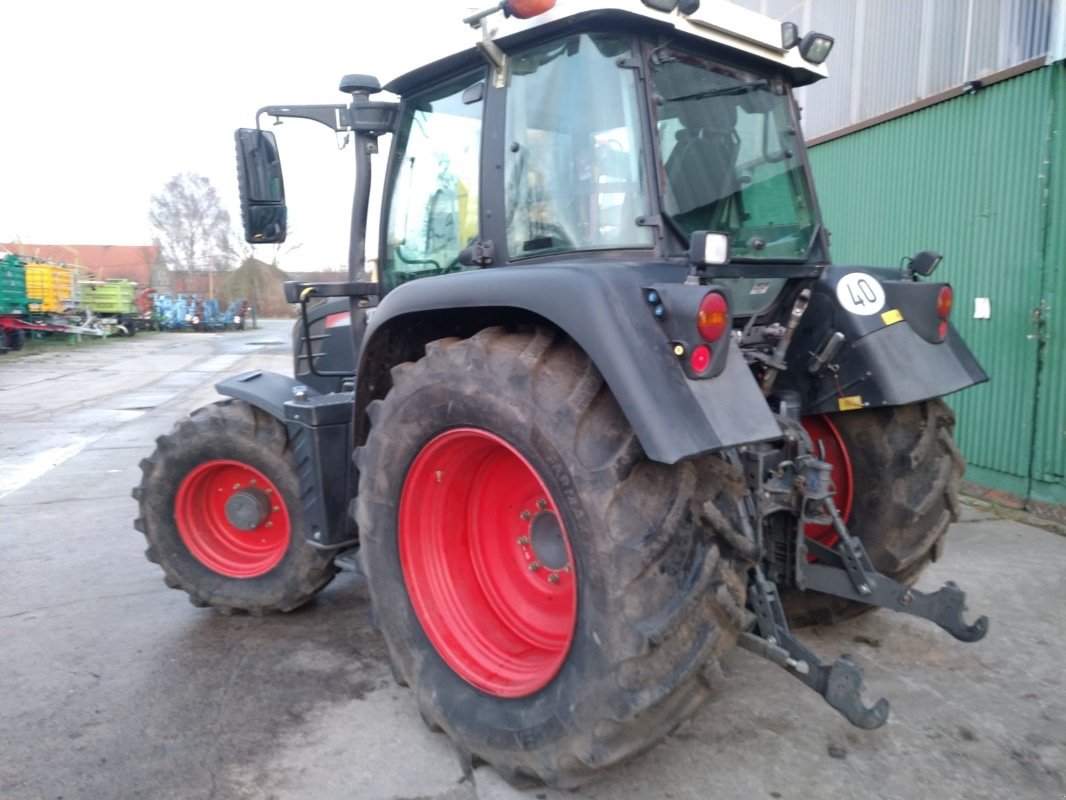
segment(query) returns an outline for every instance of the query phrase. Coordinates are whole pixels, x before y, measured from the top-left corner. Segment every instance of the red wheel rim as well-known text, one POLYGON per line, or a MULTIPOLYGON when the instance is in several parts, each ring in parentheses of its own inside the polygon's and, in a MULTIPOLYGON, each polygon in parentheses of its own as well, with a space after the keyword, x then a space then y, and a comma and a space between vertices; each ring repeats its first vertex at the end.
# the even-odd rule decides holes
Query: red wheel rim
POLYGON ((203 463, 188 473, 179 486, 175 504, 175 519, 180 537, 194 557, 214 572, 232 578, 253 578, 267 573, 281 561, 288 548, 291 535, 291 524, 287 509, 276 486, 260 471, 244 463, 228 460, 216 460, 203 463))
POLYGON ((535 469, 516 449, 495 434, 464 427, 434 437, 416 457, 405 480, 399 506, 399 551, 403 575, 415 613, 435 650, 459 676, 485 693, 508 698, 527 696, 544 687, 558 673, 571 645, 577 614, 577 593, 572 553, 565 528, 551 495, 535 469))
MULTIPOLYGON (((832 468, 832 478, 836 494, 834 499, 842 518, 845 523, 849 521, 853 500, 853 476, 851 464, 847 449, 839 431, 828 416, 824 415, 804 416, 801 421, 812 441, 815 455, 830 464, 832 468)), ((818 525, 808 524, 805 529, 807 537, 828 546, 833 546, 837 541, 838 537, 831 525, 818 525)))

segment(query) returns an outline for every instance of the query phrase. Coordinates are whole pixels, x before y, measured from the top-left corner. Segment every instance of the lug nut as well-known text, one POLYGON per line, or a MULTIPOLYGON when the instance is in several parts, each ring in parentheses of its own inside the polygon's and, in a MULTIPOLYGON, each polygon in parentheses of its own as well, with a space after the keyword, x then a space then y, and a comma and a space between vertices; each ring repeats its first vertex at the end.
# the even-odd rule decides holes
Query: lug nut
POLYGON ((517 539, 517 545, 524 547, 530 544, 530 538, 526 536, 522 536, 517 539))
POLYGON ((544 499, 537 499, 536 503, 538 510, 542 511, 547 508, 547 501, 544 499))
POLYGON ((557 584, 560 579, 558 572, 552 572, 548 577, 548 581, 553 584, 557 584))
POLYGON ((537 561, 533 561, 529 563, 528 568, 531 572, 536 572, 541 568, 541 564, 537 561))
POLYGON ((521 519, 525 521, 529 521, 532 517, 531 511, 526 510, 522 510, 519 515, 521 519))

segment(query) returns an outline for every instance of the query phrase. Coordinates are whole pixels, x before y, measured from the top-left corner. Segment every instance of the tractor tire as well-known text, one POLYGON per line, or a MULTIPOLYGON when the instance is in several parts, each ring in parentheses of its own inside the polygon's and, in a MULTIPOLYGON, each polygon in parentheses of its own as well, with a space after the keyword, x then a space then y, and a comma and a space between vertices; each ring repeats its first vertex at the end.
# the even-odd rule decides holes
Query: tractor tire
POLYGON ((177 423, 170 435, 158 437, 156 451, 140 464, 143 474, 140 485, 132 491, 141 512, 134 525, 147 539, 146 557, 163 568, 166 586, 186 591, 193 605, 259 614, 290 611, 307 602, 334 577, 333 553, 316 549, 306 541, 297 473, 286 429, 280 421, 245 402, 227 399, 199 409, 177 423))
POLYGON ((392 369, 393 389, 368 408, 371 426, 367 441, 355 454, 361 477, 356 513, 374 617, 386 640, 395 675, 413 690, 427 726, 447 732, 468 763, 488 762, 512 784, 574 788, 605 768, 645 752, 694 712, 708 698, 720 655, 752 621, 744 606, 745 580, 718 527, 739 527, 743 479, 736 469, 716 457, 665 465, 647 460, 620 408, 592 362, 573 342, 544 329, 519 334, 492 327, 464 340, 448 338, 428 344, 424 358, 392 369))
MULTIPOLYGON (((837 501, 850 533, 860 540, 877 571, 907 586, 913 585, 927 566, 942 554, 944 533, 959 514, 958 490, 965 462, 953 439, 954 414, 941 400, 934 400, 906 405, 842 413, 804 422, 814 441, 816 453, 822 448, 831 464, 838 492, 837 501)), ((784 591, 782 600, 789 623, 796 627, 837 622, 873 610, 872 606, 817 592, 784 591)))

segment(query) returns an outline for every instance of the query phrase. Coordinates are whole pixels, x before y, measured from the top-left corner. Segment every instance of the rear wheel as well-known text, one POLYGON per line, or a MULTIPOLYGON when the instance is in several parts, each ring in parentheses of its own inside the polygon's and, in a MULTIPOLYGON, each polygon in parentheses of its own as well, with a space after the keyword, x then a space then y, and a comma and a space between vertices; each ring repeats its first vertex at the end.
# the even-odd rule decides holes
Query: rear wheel
MULTIPOLYGON (((832 464, 837 493, 836 501, 850 532, 861 541, 876 569, 894 580, 911 586, 943 549, 942 538, 959 513, 958 489, 965 462, 953 439, 954 415, 941 400, 807 418, 803 422, 813 441, 816 454, 832 464)), ((871 606, 816 592, 785 591, 783 602, 790 623, 797 626, 832 623, 871 610, 871 606)), ((830 528, 814 528, 807 535, 829 545, 837 538, 830 528)))
POLYGON ((717 669, 717 658, 749 619, 743 609, 743 577, 721 547, 715 526, 738 526, 743 482, 734 468, 715 458, 669 466, 648 461, 598 371, 576 346, 543 330, 522 335, 489 328, 470 339, 435 341, 420 361, 395 368, 390 394, 370 407, 372 426, 366 445, 356 453, 361 477, 357 511, 364 563, 375 612, 400 679, 413 688, 426 723, 447 732, 465 754, 491 763, 511 782, 544 781, 557 786, 577 786, 597 771, 649 748, 699 707, 709 694, 708 677, 717 669))
POLYGON ((242 401, 226 400, 197 410, 178 423, 169 435, 158 438, 156 451, 141 463, 143 477, 133 496, 139 501, 140 515, 134 524, 148 539, 147 558, 163 567, 166 585, 186 591, 194 605, 253 612, 288 611, 305 603, 334 577, 332 555, 313 548, 305 539, 299 484, 286 431, 278 420, 242 401))

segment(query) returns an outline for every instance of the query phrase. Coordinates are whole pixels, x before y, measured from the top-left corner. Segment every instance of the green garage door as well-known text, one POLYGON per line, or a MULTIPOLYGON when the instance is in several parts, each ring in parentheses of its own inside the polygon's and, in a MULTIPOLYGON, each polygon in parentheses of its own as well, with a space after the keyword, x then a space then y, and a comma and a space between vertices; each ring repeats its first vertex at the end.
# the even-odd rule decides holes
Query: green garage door
POLYGON ((1066 64, 1061 62, 813 148, 811 158, 836 263, 887 265, 923 249, 937 249, 946 257, 936 276, 953 284, 956 300, 953 320, 993 380, 949 398, 959 417, 958 439, 969 463, 967 479, 1040 501, 1066 504, 1066 184, 1066 64))

